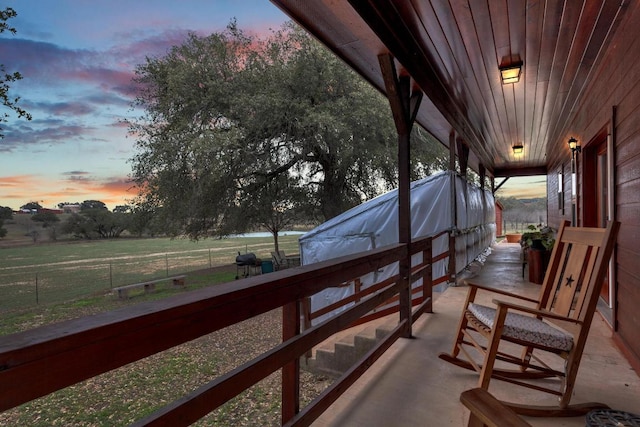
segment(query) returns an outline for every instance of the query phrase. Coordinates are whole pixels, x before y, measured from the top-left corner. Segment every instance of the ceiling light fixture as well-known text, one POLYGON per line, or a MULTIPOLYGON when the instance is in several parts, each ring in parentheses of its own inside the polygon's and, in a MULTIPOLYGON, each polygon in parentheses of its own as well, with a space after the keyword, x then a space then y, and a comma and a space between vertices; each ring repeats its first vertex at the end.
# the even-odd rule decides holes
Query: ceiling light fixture
POLYGON ((523 150, 524 148, 522 143, 515 143, 512 147, 514 155, 515 154, 519 154, 523 153, 523 150))
POLYGON ((499 66, 500 74, 501 74, 502 84, 508 84, 515 83, 519 82, 522 70, 522 66, 523 64, 521 60, 517 62, 499 66))

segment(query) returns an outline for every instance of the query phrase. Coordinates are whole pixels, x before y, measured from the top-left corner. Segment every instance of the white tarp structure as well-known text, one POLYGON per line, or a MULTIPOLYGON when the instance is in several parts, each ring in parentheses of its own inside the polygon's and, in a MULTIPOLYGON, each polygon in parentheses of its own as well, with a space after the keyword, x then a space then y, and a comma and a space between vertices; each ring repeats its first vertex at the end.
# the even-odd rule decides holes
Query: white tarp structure
MULTIPOLYGON (((411 222, 412 240, 450 230, 456 237, 456 273, 462 270, 478 255, 495 240, 495 201, 490 191, 484 191, 448 171, 416 181, 411 184, 411 222)), ((393 190, 353 208, 311 230, 299 239, 301 263, 307 265, 334 258, 374 249, 398 242, 398 190, 393 190)), ((316 311, 355 293, 351 286, 327 289, 311 297, 311 310, 316 311)), ((399 271, 396 263, 361 278, 362 289, 394 275, 399 271)), ((448 250, 449 235, 445 234, 433 241, 433 256, 448 250)), ((432 275, 436 278, 447 274, 448 259, 434 263, 432 275)), ((416 265, 421 262, 421 254, 415 254, 411 264, 416 265)), ((422 285, 418 281, 413 287, 422 285)), ((324 320, 323 316, 314 323, 324 320)))

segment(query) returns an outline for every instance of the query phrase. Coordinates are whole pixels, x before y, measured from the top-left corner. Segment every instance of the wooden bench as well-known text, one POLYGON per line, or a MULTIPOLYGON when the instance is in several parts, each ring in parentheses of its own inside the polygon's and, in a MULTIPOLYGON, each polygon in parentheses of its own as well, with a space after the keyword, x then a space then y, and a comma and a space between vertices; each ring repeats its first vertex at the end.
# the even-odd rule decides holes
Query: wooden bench
POLYGON ((531 425, 520 417, 510 408, 506 406, 487 391, 480 388, 475 388, 464 392, 460 396, 460 401, 471 411, 469 420, 468 427, 531 427, 531 425))
POLYGON ((156 279, 151 281, 137 283, 113 288, 113 292, 117 293, 119 299, 125 299, 129 298, 129 291, 134 289, 138 289, 142 288, 144 291, 144 293, 150 293, 154 291, 157 283, 168 281, 172 281, 174 286, 185 287, 186 285, 186 275, 176 276, 156 279))

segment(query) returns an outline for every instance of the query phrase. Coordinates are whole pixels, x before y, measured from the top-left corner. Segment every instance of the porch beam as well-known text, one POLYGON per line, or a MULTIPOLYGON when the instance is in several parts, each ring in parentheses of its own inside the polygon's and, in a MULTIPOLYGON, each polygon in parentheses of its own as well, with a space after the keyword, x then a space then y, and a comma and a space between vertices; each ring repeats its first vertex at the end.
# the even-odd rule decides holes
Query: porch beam
POLYGON ((543 175, 547 175, 548 173, 546 166, 531 166, 533 167, 510 168, 499 168, 494 170, 494 177, 505 177, 528 176, 543 175))
POLYGON ((494 194, 508 181, 510 177, 505 177, 496 187, 494 184, 492 191, 494 194))

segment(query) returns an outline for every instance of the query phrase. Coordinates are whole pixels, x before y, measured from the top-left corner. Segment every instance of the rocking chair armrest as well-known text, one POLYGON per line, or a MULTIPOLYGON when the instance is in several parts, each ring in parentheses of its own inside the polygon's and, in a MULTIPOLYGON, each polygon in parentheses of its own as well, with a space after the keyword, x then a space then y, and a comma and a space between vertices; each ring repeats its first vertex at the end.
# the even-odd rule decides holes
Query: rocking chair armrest
POLYGON ((463 282, 468 286, 476 288, 480 290, 491 292, 497 294, 515 298, 537 304, 540 300, 530 298, 503 290, 483 285, 466 280, 463 282))
POLYGON ((502 426, 507 425, 515 427, 531 427, 531 425, 520 417, 510 408, 505 405, 484 389, 479 388, 475 388, 463 392, 460 396, 460 400, 470 411, 470 415, 469 426, 474 425, 483 425, 491 427, 502 426))
POLYGON ((538 309, 534 307, 530 307, 501 300, 495 299, 492 300, 497 306, 498 311, 503 307, 507 309, 507 310, 511 309, 524 312, 549 319, 564 321, 579 324, 584 323, 577 319, 572 318, 561 315, 545 310, 538 309))

